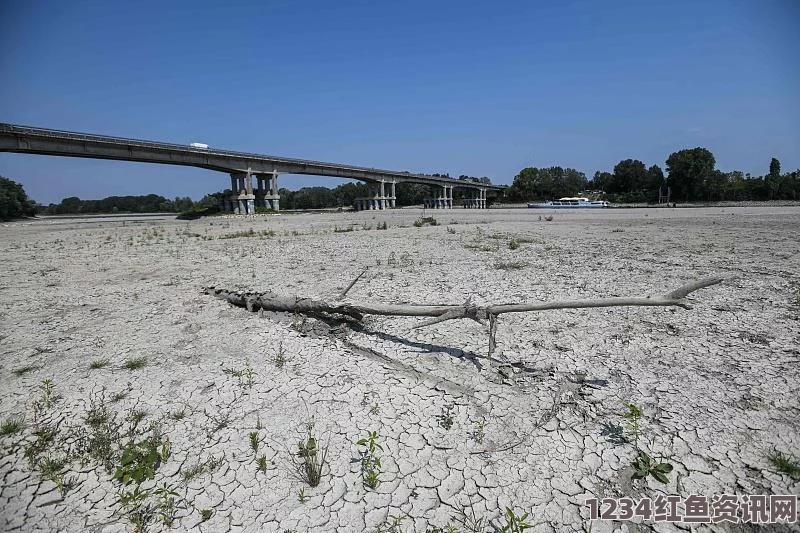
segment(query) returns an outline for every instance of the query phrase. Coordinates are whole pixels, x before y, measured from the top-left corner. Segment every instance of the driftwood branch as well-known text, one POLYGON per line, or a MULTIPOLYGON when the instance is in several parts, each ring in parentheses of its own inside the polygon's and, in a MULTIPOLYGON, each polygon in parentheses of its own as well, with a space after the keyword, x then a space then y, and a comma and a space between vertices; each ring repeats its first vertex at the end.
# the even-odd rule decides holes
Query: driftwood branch
MULTIPOLYGON (((723 278, 709 277, 686 284, 663 295, 640 297, 618 297, 547 302, 476 306, 470 298, 462 305, 371 304, 333 303, 319 300, 264 293, 236 292, 212 287, 205 288, 204 292, 225 300, 233 305, 245 308, 252 312, 262 310, 309 314, 338 314, 361 320, 364 315, 405 316, 432 317, 413 327, 419 328, 454 319, 472 319, 482 324, 489 323, 489 357, 493 353, 496 345, 495 338, 499 314, 564 309, 628 306, 675 306, 687 309, 692 307, 686 298, 691 292, 720 283, 723 278)), ((363 272, 340 294, 341 299, 363 274, 363 272)))
POLYGON ((425 321, 414 327, 424 327, 448 320, 468 318, 481 322, 506 313, 567 309, 625 306, 675 306, 687 309, 692 307, 686 298, 691 292, 720 283, 723 278, 711 277, 689 283, 663 295, 650 297, 619 297, 534 303, 526 303, 477 306, 470 300, 460 305, 379 304, 332 303, 319 300, 266 293, 256 293, 233 291, 211 287, 204 288, 204 292, 225 300, 232 304, 253 311, 261 310, 313 314, 325 313, 346 315, 359 320, 368 314, 390 316, 419 316, 436 317, 425 321))

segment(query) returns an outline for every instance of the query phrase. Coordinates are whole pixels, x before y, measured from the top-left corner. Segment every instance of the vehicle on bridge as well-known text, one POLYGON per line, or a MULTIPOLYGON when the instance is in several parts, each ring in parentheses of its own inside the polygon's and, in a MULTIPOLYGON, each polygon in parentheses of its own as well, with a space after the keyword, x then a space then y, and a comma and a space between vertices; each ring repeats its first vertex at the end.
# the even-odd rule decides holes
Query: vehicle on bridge
POLYGON ((204 143, 192 142, 191 144, 190 142, 190 147, 194 148, 203 149, 209 149, 209 145, 204 143))

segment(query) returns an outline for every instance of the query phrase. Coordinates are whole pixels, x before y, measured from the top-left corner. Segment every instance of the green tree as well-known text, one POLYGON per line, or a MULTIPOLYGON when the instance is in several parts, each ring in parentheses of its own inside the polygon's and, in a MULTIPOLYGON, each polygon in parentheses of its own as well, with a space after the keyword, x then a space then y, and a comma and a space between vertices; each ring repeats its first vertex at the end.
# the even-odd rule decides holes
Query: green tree
POLYGON ((34 216, 36 211, 34 202, 29 199, 22 186, 16 182, 0 176, 0 220, 9 220, 23 217, 34 216))
POLYGON ((653 165, 647 170, 646 184, 646 188, 648 192, 648 195, 651 200, 657 200, 659 191, 665 184, 665 178, 662 169, 657 165, 653 165))
POLYGON ((647 177, 647 170, 645 165, 642 161, 630 159, 626 159, 615 165, 613 172, 613 180, 605 192, 614 193, 629 193, 642 190, 646 187, 647 177))
POLYGON ((771 160, 769 170, 769 178, 776 178, 780 177, 780 172, 781 168, 780 161, 773 157, 771 160))
POLYGON ((587 180, 583 173, 571 168, 553 167, 540 169, 533 167, 523 168, 516 177, 507 194, 512 200, 525 201, 557 198, 576 194, 587 186, 587 180))
POLYGON ((666 162, 668 174, 667 183, 671 188, 675 198, 685 201, 689 201, 702 198, 703 193, 708 190, 708 184, 715 182, 715 158, 709 150, 701 147, 690 149, 685 149, 671 154, 666 162))

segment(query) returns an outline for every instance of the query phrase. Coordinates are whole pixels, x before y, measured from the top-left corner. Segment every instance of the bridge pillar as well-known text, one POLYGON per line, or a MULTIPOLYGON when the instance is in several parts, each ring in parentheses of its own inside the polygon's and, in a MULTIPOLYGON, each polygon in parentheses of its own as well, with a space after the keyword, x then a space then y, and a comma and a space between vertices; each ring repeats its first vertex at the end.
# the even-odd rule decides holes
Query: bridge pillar
POLYGON ((396 181, 392 181, 391 186, 390 208, 396 208, 396 181))

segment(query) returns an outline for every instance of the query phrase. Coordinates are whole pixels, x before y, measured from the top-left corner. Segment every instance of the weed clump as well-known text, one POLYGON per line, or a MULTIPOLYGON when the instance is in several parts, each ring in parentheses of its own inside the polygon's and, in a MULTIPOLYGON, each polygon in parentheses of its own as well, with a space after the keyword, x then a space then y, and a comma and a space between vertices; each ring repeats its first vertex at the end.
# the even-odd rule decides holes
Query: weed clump
POLYGON ((313 417, 306 424, 306 437, 298 442, 298 451, 296 457, 296 465, 300 479, 305 482, 311 487, 315 487, 319 485, 324 469, 327 463, 327 446, 323 449, 318 448, 318 442, 314 430, 315 421, 313 417))
POLYGON ((376 489, 380 482, 379 477, 381 473, 382 466, 378 451, 383 451, 383 447, 377 442, 378 434, 374 431, 369 431, 366 437, 357 441, 357 445, 362 448, 359 452, 361 455, 361 465, 363 484, 370 489, 376 489))
POLYGON ((126 369, 131 371, 138 370, 147 366, 148 362, 147 357, 137 357, 133 358, 129 358, 124 362, 124 366, 126 369))
POLYGON ((800 459, 797 458, 774 449, 767 457, 772 466, 780 473, 788 475, 793 481, 800 481, 800 459))
POLYGON ((103 358, 99 359, 96 359, 91 362, 89 366, 89 368, 95 370, 104 368, 109 365, 110 362, 108 358, 103 358))
POLYGON ((0 437, 4 437, 13 435, 18 433, 24 429, 25 425, 23 419, 18 417, 10 417, 3 421, 0 425, 0 437))
POLYGON ((426 225, 437 226, 438 224, 437 220, 433 217, 421 217, 413 222, 414 227, 422 227, 426 225))

